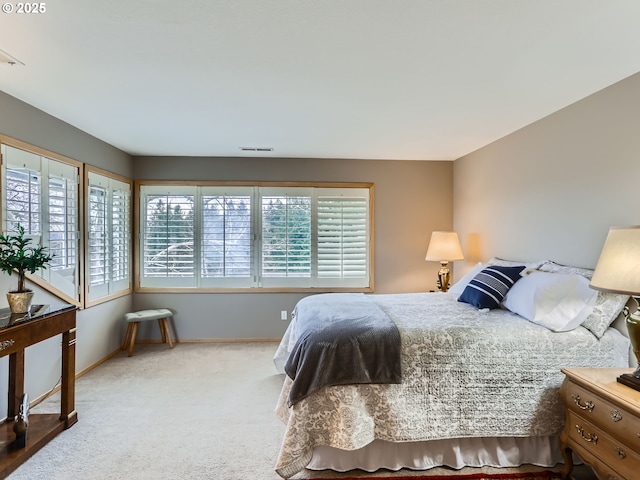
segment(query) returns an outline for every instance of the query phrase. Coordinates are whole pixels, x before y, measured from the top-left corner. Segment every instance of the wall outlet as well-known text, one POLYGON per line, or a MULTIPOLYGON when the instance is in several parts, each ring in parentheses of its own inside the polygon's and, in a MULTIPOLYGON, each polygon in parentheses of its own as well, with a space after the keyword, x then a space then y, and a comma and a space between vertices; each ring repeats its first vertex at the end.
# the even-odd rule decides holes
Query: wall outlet
POLYGON ((288 314, 286 310, 282 310, 284 311, 281 311, 281 320, 285 321, 288 320, 288 314))

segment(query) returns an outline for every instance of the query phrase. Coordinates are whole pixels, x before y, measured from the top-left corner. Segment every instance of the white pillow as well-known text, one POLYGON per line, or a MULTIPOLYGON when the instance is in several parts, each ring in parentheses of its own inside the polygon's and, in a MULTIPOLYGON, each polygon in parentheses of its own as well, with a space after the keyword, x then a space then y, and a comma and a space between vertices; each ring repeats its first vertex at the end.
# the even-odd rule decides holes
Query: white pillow
POLYGON ((460 279, 451 286, 448 291, 452 293, 457 295, 461 295, 467 285, 486 265, 481 262, 479 262, 460 279))
MULTIPOLYGON (((618 316, 629 299, 629 295, 625 295, 599 291, 597 295, 596 305, 592 313, 583 322, 582 326, 589 330, 600 340, 611 324, 618 316)), ((552 261, 548 261, 540 267, 541 271, 557 273, 576 274, 586 277, 590 280, 593 274, 593 269, 560 265, 552 261)))
POLYGON ((597 292, 589 287, 589 280, 582 276, 574 274, 564 274, 533 271, 519 280, 509 291, 504 299, 503 304, 506 308, 532 322, 556 332, 562 332, 572 330, 579 326, 592 312, 596 304, 597 292))

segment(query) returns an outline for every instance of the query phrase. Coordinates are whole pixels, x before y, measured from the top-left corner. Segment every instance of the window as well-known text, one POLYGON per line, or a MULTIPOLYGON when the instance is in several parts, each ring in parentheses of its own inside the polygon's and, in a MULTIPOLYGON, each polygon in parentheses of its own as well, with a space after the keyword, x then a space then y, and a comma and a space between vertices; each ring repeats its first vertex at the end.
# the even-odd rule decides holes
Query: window
POLYGON ((283 286, 294 287, 316 286, 312 280, 315 270, 312 260, 312 210, 313 188, 284 188, 272 187, 261 189, 260 195, 261 213, 261 274, 262 286, 269 287, 283 286))
POLYGON ((195 235, 194 212, 194 195, 188 193, 190 189, 176 189, 171 193, 155 192, 150 189, 149 193, 145 198, 143 255, 143 277, 149 279, 150 284, 184 286, 191 285, 190 279, 194 277, 194 266, 195 258, 194 243, 195 235), (184 194, 178 191, 183 190, 184 194))
POLYGON ((140 224, 140 243, 139 288, 241 289, 246 288, 285 289, 345 289, 366 290, 371 288, 370 240, 371 230, 371 184, 360 184, 353 186, 284 186, 273 184, 249 185, 143 185, 139 186, 140 224))
POLYGON ((237 188, 231 194, 223 189, 208 188, 203 190, 201 200, 202 211, 201 256, 200 262, 201 268, 202 284, 211 287, 250 287, 252 274, 251 266, 252 250, 252 217, 251 213, 252 197, 252 188, 237 188))
POLYGON ((346 191, 343 196, 337 196, 334 192, 324 191, 324 195, 318 197, 318 277, 323 278, 334 278, 357 279, 366 275, 366 260, 368 252, 368 206, 365 198, 348 195, 346 191))
POLYGON ((33 239, 34 243, 46 246, 54 257, 48 268, 37 272, 35 276, 39 277, 48 284, 50 289, 67 301, 76 304, 80 303, 79 284, 79 227, 78 222, 79 200, 79 165, 64 162, 8 145, 2 144, 2 173, 4 192, 2 204, 3 231, 8 232, 15 232, 19 223, 33 239))
POLYGON ((87 304, 94 304, 99 301, 130 293, 131 289, 130 274, 131 259, 130 250, 131 234, 130 230, 131 214, 130 208, 131 200, 131 183, 122 179, 117 179, 114 175, 88 167, 87 176, 87 259, 87 304))

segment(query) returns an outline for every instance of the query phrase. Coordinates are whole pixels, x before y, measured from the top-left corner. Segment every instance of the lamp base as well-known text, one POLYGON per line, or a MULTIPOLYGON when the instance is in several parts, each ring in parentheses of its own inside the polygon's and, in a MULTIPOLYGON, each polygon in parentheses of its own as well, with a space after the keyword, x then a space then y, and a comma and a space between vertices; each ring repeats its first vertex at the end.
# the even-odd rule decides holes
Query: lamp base
POLYGON ((450 285, 450 272, 448 268, 448 261, 441 261, 441 267, 438 273, 437 285, 440 291, 447 292, 450 285))
POLYGON ((635 375, 625 373, 616 378, 618 382, 638 391, 640 391, 640 378, 633 376, 635 375))
MULTIPOLYGON (((640 391, 640 311, 637 307, 635 312, 630 312, 629 306, 625 306, 623 310, 623 314, 625 318, 628 333, 631 345, 635 355, 638 361, 636 370, 630 374, 622 374, 617 379, 618 382, 636 390, 640 391)), ((636 303, 636 306, 640 305, 638 301, 638 297, 632 296, 636 303)))

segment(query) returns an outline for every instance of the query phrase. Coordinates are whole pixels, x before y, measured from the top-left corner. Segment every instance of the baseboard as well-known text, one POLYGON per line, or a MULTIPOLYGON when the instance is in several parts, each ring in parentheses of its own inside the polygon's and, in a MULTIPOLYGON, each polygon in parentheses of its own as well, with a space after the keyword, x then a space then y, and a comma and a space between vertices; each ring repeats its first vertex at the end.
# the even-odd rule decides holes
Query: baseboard
POLYGON ((117 349, 101 359, 82 370, 76 374, 76 379, 81 377, 105 362, 117 355, 122 351, 121 347, 117 348, 117 349))
MULTIPOLYGON (((173 339, 174 343, 264 343, 269 343, 280 342, 281 338, 203 338, 205 339, 197 338, 192 339, 173 339)), ((161 339, 136 339, 136 343, 145 344, 159 344, 163 343, 161 339)))
POLYGON ((199 339, 182 339, 178 341, 181 343, 270 343, 279 342, 282 340, 278 338, 215 338, 199 339))

